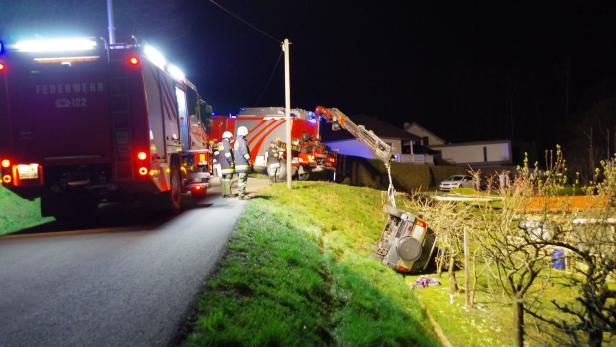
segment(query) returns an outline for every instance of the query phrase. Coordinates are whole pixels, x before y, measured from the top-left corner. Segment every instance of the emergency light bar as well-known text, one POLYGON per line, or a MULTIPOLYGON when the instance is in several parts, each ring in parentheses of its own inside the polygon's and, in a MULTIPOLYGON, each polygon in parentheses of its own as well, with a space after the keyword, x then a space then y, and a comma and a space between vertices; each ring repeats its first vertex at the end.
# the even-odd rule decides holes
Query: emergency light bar
POLYGON ((171 76, 177 80, 181 81, 185 80, 186 77, 183 71, 176 66, 174 65, 168 65, 167 70, 171 76))
POLYGON ((51 52, 74 51, 81 51, 92 50, 96 48, 97 42, 93 40, 84 38, 68 38, 66 39, 34 40, 18 41, 13 47, 20 52, 51 52))
POLYGON ((166 69, 165 68, 166 62, 167 64, 165 57, 157 50, 153 47, 149 45, 145 45, 143 49, 144 54, 146 58, 156 66, 162 70, 166 69))
POLYGON ((181 69, 174 65, 167 62, 167 60, 162 53, 153 47, 146 44, 143 48, 143 52, 145 57, 153 64, 162 70, 167 72, 175 79, 182 82, 187 82, 185 74, 181 69))

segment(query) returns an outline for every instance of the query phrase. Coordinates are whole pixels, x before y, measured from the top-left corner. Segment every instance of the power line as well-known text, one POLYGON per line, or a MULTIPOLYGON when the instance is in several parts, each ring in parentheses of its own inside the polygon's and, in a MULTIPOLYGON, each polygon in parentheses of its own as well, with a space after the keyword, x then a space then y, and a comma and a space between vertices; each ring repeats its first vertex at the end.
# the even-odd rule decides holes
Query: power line
POLYGON ((256 107, 260 104, 261 100, 268 88, 279 65, 283 54, 283 52, 281 51, 274 66, 266 83, 263 89, 259 95, 255 104, 256 107))
POLYGON ((209 1, 220 9, 239 21, 250 27, 266 37, 276 42, 276 43, 280 43, 282 40, 278 39, 264 31, 260 29, 254 25, 240 17, 213 0, 209 0, 209 1))

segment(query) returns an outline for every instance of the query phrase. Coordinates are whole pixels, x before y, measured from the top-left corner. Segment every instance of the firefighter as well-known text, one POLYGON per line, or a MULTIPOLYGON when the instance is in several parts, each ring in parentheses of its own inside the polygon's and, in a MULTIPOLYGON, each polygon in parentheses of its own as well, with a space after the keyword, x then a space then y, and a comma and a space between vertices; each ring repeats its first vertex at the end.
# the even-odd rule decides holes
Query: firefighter
POLYGON ((270 183, 271 184, 277 181, 278 174, 280 167, 280 162, 279 149, 275 141, 271 141, 270 146, 266 154, 266 159, 267 171, 270 183))
POLYGON ((215 139, 211 141, 210 142, 210 149, 211 149, 213 153, 212 160, 212 174, 219 179, 221 184, 222 184, 222 180, 221 167, 219 159, 220 152, 219 149, 221 142, 219 142, 215 139))
POLYGON ((231 198, 231 190, 232 178, 234 170, 234 166, 233 153, 231 149, 230 139, 234 136, 230 131, 225 131, 223 134, 223 139, 218 145, 218 164, 220 165, 222 177, 221 183, 222 187, 222 192, 223 198, 231 198))
POLYGON ((234 145, 235 173, 236 171, 238 174, 238 184, 239 198, 243 200, 246 196, 246 188, 248 173, 250 170, 251 161, 249 148, 248 148, 245 137, 248 133, 248 129, 244 126, 240 126, 237 130, 237 136, 234 145))

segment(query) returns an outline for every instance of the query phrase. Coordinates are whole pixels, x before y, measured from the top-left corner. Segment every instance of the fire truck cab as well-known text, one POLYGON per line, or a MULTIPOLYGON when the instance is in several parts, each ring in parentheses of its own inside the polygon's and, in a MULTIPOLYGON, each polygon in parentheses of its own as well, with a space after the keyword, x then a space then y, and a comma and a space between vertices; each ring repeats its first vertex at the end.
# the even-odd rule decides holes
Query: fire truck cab
POLYGON ((204 125, 211 108, 201 98, 196 88, 176 66, 167 62, 166 58, 151 46, 134 43, 109 45, 100 39, 79 38, 70 39, 22 41, 6 47, 0 54, 0 171, 3 186, 28 199, 41 197, 41 215, 67 219, 91 215, 100 202, 142 199, 158 201, 160 206, 170 211, 179 211, 183 193, 190 191, 201 197, 207 189, 209 177, 207 139, 204 125))

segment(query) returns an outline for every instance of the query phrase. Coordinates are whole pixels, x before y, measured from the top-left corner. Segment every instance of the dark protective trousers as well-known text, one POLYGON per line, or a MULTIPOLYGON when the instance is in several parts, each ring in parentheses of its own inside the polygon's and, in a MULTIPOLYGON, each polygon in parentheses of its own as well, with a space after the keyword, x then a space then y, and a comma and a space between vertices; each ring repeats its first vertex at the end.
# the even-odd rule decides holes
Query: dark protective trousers
POLYGON ((245 197, 246 193, 246 188, 248 176, 248 172, 240 172, 242 173, 238 173, 238 185, 239 197, 241 198, 245 197))

